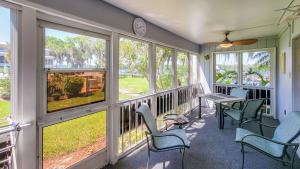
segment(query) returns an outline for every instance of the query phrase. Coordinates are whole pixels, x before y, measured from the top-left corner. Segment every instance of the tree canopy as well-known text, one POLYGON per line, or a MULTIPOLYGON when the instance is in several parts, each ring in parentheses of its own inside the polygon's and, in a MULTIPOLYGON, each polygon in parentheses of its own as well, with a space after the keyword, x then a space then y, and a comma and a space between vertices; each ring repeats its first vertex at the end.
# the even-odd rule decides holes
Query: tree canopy
POLYGON ((56 63, 61 64, 65 63, 65 62, 73 68, 83 68, 87 65, 91 65, 92 63, 98 67, 105 67, 105 52, 106 45, 105 40, 90 37, 86 36, 79 35, 75 37, 67 37, 63 39, 53 36, 46 36, 46 48, 49 52, 49 55, 53 56, 56 63))

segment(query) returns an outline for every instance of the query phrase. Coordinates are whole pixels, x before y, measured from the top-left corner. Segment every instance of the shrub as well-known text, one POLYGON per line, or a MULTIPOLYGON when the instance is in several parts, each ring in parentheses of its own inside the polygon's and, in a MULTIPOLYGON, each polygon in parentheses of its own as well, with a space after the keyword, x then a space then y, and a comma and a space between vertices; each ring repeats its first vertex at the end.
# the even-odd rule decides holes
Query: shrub
POLYGON ((60 98, 62 94, 60 93, 54 93, 51 95, 55 101, 58 101, 60 98))
POLYGON ((83 86, 83 78, 76 76, 72 77, 66 77, 64 81, 64 92, 70 99, 70 97, 74 97, 79 95, 81 90, 83 86))
POLYGON ((10 92, 11 94, 10 89, 10 79, 1 79, 0 82, 0 95, 2 98, 9 99, 10 97, 10 92))

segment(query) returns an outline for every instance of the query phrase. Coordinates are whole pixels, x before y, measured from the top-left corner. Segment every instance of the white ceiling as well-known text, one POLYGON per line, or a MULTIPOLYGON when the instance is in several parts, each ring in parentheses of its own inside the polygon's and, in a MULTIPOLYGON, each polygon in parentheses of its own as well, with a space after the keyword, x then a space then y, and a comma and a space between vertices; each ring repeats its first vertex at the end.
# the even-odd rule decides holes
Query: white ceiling
POLYGON ((229 30, 239 30, 235 32, 232 32, 229 37, 231 40, 235 40, 247 38, 254 38, 275 35, 280 32, 280 26, 276 26, 282 13, 283 12, 275 12, 276 9, 287 7, 292 0, 105 0, 106 2, 139 16, 161 27, 187 39, 200 44, 209 42, 222 41, 224 38, 223 32, 229 30))

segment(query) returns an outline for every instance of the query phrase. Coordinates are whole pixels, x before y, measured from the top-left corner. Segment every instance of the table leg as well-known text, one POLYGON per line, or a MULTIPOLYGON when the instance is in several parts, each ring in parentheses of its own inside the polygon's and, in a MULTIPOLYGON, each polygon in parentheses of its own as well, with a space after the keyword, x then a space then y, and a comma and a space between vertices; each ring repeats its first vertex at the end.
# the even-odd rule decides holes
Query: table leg
POLYGON ((202 109, 201 100, 202 100, 200 96, 199 98, 199 106, 198 115, 199 119, 201 119, 202 113, 202 109))
POLYGON ((218 128, 220 129, 224 129, 224 115, 222 111, 221 112, 222 108, 222 104, 218 103, 216 103, 216 112, 218 120, 218 128))

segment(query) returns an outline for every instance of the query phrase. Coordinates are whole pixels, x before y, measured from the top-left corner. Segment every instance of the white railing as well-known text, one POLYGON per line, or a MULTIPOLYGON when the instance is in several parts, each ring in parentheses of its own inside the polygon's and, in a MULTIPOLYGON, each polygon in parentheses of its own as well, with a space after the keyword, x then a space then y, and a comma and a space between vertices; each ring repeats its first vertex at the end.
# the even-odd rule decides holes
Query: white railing
POLYGON ((263 107, 264 112, 265 110, 265 115, 275 117, 275 94, 275 90, 271 87, 257 86, 239 85, 218 84, 217 84, 214 84, 213 87, 213 91, 218 93, 229 94, 232 88, 242 88, 249 91, 247 97, 247 99, 265 99, 265 103, 263 107))
POLYGON ((31 124, 19 124, 12 121, 10 117, 6 117, 8 118, 1 118, 0 121, 0 168, 11 169, 17 169, 15 154, 16 145, 18 140, 19 133, 23 127, 30 125, 31 124))
POLYGON ((200 83, 195 85, 192 85, 164 91, 134 99, 123 101, 119 103, 120 113, 120 126, 119 149, 119 153, 120 155, 136 147, 145 140, 145 131, 147 130, 141 116, 137 115, 134 111, 143 103, 147 103, 150 107, 151 111, 156 118, 158 127, 161 129, 165 127, 165 124, 162 119, 163 116, 168 113, 175 113, 180 114, 189 112, 197 106, 198 106, 198 101, 197 96, 202 92, 200 83))

